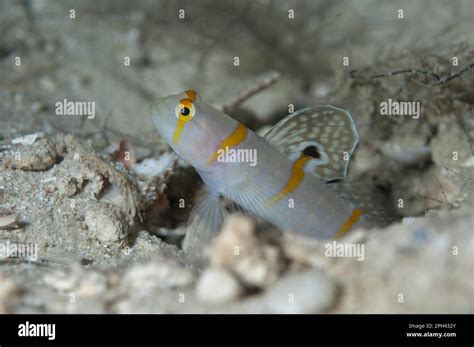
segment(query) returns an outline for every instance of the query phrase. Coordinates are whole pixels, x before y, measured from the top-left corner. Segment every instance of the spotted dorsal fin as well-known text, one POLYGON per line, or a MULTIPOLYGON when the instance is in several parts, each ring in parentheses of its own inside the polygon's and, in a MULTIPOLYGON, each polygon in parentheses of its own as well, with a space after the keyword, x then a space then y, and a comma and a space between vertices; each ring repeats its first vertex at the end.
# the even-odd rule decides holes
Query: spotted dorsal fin
POLYGON ((302 109, 289 115, 280 121, 267 132, 264 137, 269 143, 273 145, 284 155, 292 161, 298 160, 302 153, 313 158, 305 164, 304 171, 312 174, 325 181, 345 178, 350 158, 359 140, 355 123, 348 111, 328 105, 302 109))

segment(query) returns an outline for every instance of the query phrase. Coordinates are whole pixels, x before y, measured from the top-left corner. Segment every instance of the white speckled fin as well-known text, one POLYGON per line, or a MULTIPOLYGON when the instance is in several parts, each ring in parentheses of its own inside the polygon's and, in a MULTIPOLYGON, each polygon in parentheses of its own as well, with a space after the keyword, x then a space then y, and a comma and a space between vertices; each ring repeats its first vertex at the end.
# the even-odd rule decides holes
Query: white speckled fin
POLYGON ((189 261, 193 262, 200 261, 202 258, 205 246, 209 245, 214 236, 219 232, 223 222, 225 210, 221 202, 219 194, 214 193, 207 191, 204 197, 193 209, 190 216, 185 238, 183 242, 183 249, 189 261))
POLYGON ((312 174, 325 181, 345 178, 351 156, 359 140, 355 124, 349 112, 345 110, 328 105, 322 105, 303 109, 289 115, 280 121, 267 132, 264 137, 269 143, 273 145, 284 155, 292 161, 299 159, 302 152, 315 158, 305 164, 304 171, 312 174))

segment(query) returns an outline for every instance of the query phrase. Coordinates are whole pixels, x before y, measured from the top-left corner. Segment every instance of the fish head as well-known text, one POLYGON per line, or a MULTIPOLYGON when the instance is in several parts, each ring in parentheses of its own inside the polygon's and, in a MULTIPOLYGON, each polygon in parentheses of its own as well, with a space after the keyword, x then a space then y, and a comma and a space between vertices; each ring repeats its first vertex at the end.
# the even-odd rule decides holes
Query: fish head
POLYGON ((184 160, 196 168, 203 170, 209 170, 209 160, 222 140, 222 135, 231 130, 235 121, 223 113, 204 102, 198 93, 193 90, 186 90, 188 91, 158 99, 153 104, 150 111, 150 115, 157 130, 161 136, 177 154, 184 160))

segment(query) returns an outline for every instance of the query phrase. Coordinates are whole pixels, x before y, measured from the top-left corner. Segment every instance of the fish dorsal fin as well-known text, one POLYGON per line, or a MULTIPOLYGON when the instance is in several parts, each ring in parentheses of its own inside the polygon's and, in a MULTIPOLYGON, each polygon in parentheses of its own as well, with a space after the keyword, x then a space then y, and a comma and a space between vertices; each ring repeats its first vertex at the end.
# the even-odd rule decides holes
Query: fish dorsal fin
POLYGON ((298 160, 304 154, 313 158, 305 164, 304 171, 312 174, 325 181, 345 178, 350 158, 359 140, 355 123, 348 111, 329 105, 323 105, 302 109, 289 115, 280 121, 267 132, 264 137, 269 143, 273 145, 285 156, 292 161, 298 160))

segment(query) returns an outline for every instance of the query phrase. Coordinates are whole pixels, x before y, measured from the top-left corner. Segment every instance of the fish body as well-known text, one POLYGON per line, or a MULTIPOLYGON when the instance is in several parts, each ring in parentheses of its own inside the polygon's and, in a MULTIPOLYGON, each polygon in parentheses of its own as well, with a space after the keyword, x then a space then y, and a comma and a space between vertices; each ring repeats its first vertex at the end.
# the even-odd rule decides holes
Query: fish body
POLYGON ((221 227, 224 212, 220 196, 225 196, 245 209, 282 229, 303 233, 322 240, 343 234, 355 225, 364 221, 366 212, 349 199, 347 191, 342 193, 337 186, 326 184, 329 180, 345 178, 349 159, 358 141, 357 131, 351 116, 347 111, 330 106, 320 106, 301 110, 288 116, 272 128, 265 136, 261 137, 234 119, 204 102, 194 90, 189 91, 157 100, 151 108, 151 117, 159 133, 179 156, 195 168, 208 188, 207 197, 193 210, 184 246, 186 251, 198 254, 221 227))
MULTIPOLYGON (((257 165, 252 166, 244 162, 218 162, 212 171, 205 171, 197 170, 211 192, 220 194, 237 203, 245 209, 273 223, 282 229, 296 231, 319 238, 327 238, 333 235, 353 211, 349 204, 328 188, 325 183, 310 175, 306 174, 292 162, 266 141, 252 131, 248 130, 245 140, 233 148, 235 151, 244 150, 257 150, 257 165), (289 180, 293 182, 288 189, 289 180)), ((304 163, 305 157, 300 162, 300 166, 304 163)))

